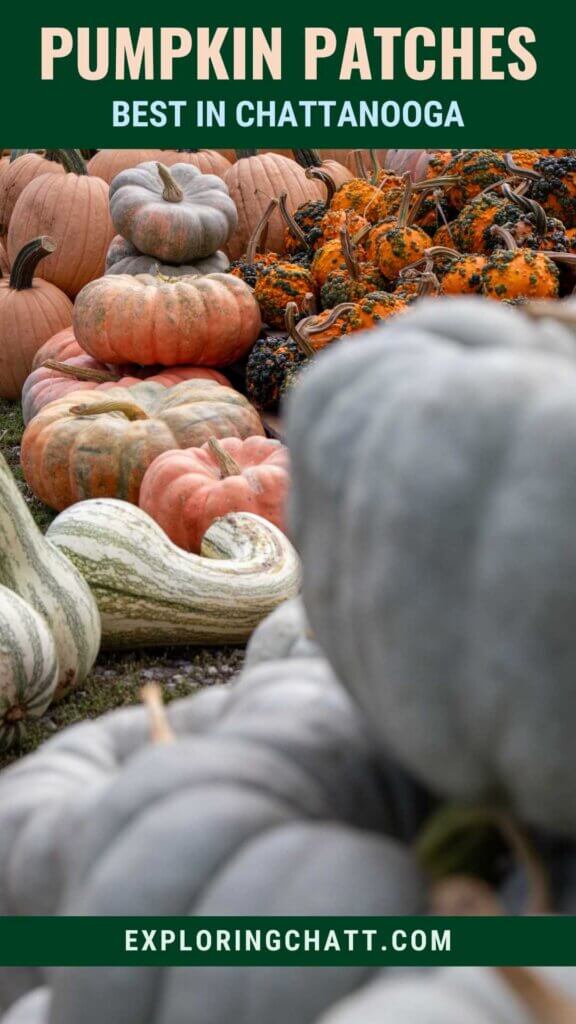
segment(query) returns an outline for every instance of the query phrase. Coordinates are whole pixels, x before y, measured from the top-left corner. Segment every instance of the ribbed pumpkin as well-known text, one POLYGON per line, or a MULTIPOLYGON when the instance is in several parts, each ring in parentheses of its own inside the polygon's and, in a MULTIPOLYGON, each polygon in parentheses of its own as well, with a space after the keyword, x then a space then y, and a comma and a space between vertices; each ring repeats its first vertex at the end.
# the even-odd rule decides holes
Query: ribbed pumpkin
POLYGON ((88 174, 99 177, 109 184, 122 171, 134 167, 143 162, 162 160, 165 156, 161 149, 101 149, 88 162, 88 174))
POLYGON ((206 531, 215 520, 231 512, 252 512, 285 531, 285 506, 289 485, 288 450, 278 441, 256 436, 242 440, 238 438, 209 439, 202 447, 168 452, 154 460, 144 475, 138 505, 157 522, 173 542, 185 550, 200 553, 202 539, 206 531))
POLYGON ((156 276, 169 277, 197 276, 213 273, 224 273, 228 271, 230 264, 228 258, 225 253, 219 250, 212 255, 189 264, 174 264, 162 263, 155 257, 142 254, 132 243, 118 235, 113 238, 108 250, 106 261, 106 274, 129 274, 133 276, 140 274, 152 274, 156 276))
POLYGON ((127 388, 118 388, 106 396, 85 391, 73 392, 43 408, 26 428, 22 441, 21 457, 24 474, 33 492, 50 507, 60 510, 86 498, 115 496, 137 504, 143 473, 157 456, 171 449, 199 446, 211 437, 264 435, 264 430, 258 415, 246 398, 229 388, 207 380, 184 381, 168 389, 153 381, 143 381, 127 388))
POLYGON ((8 255, 11 263, 28 239, 47 233, 57 242, 57 252, 44 261, 39 270, 39 275, 63 290, 71 297, 75 297, 85 284, 103 274, 106 254, 114 233, 108 209, 108 185, 102 179, 84 174, 70 173, 64 174, 44 174, 32 180, 22 192, 14 208, 8 234, 8 255))
POLYGON ((27 720, 41 716, 52 700, 58 682, 59 668, 55 643, 46 621, 33 607, 12 591, 0 584, 0 751, 8 749, 18 742, 24 732, 27 720))
POLYGON ((34 276, 39 261, 51 254, 57 248, 51 239, 42 236, 26 244, 16 257, 9 277, 0 279, 0 397, 14 399, 20 396, 22 386, 31 369, 34 356, 47 339, 72 322, 72 304, 66 295, 52 284, 34 276))
POLYGON ((36 178, 44 174, 53 174, 62 175, 68 172, 82 173, 85 169, 83 158, 78 150, 51 150, 44 155, 31 151, 14 151, 5 173, 0 180, 0 234, 7 234, 12 214, 17 201, 25 187, 36 178))
POLYGON ((89 284, 78 297, 73 311, 76 338, 87 353, 104 362, 173 365, 186 363, 202 366, 222 367, 231 364, 244 355, 258 336, 261 326, 260 310, 250 288, 240 279, 230 274, 215 274, 202 277, 165 280, 148 276, 111 275, 89 284))
POLYGON ((83 354, 63 361, 48 359, 28 376, 22 390, 22 412, 25 425, 46 405, 72 392, 85 391, 107 392, 116 388, 125 388, 137 384, 139 380, 150 379, 167 388, 186 380, 203 379, 211 380, 228 387, 228 380, 216 370, 189 366, 176 367, 155 372, 155 368, 143 368, 130 365, 119 367, 112 367, 98 361, 87 355, 83 354))
POLYGON ((0 277, 6 275, 4 274, 9 274, 9 267, 8 258, 3 244, 0 240, 0 277))
MULTIPOLYGON (((227 249, 231 259, 236 259, 244 252, 254 229, 267 209, 270 198, 277 198, 284 190, 287 194, 287 207, 290 213, 309 200, 323 198, 324 188, 317 182, 306 177, 305 171, 297 162, 286 157, 271 153, 258 154, 252 150, 238 150, 239 158, 226 174, 224 179, 238 210, 238 226, 229 241, 227 249)), ((270 219, 267 240, 268 248, 279 253, 284 253, 284 222, 279 212, 275 211, 270 219)))
POLYGON ((198 150, 171 150, 163 151, 159 158, 166 166, 170 167, 175 164, 187 164, 195 166, 202 174, 212 174, 222 178, 231 166, 231 161, 224 156, 221 151, 205 149, 198 150))
POLYGON ((187 263, 210 256, 223 247, 237 223, 236 208, 223 181, 214 175, 204 175, 192 164, 176 163, 169 169, 160 162, 149 162, 125 171, 115 178, 110 187, 110 212, 116 231, 126 239, 132 242, 140 252, 168 263, 187 263))
POLYGON ((77 343, 72 326, 65 328, 52 336, 39 348, 34 357, 32 363, 32 371, 44 365, 47 360, 55 360, 64 361, 69 358, 76 356, 81 356, 85 355, 84 351, 77 343))

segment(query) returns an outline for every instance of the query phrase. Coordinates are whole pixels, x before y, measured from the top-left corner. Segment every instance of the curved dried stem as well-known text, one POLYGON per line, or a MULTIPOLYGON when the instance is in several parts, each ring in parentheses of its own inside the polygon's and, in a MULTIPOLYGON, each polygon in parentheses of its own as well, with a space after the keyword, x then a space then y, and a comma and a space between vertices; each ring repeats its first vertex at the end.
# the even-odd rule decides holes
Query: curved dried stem
POLYGON ((306 249, 310 249, 311 247, 305 234, 287 208, 287 192, 283 190, 278 199, 278 206, 281 214, 288 228, 292 234, 306 249))

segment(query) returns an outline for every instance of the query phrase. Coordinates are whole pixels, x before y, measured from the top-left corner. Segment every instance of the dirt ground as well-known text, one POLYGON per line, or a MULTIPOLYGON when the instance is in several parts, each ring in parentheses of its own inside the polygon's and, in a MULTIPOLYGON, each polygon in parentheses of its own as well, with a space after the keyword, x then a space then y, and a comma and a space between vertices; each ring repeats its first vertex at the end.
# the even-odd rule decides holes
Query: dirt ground
MULTIPOLYGON (((31 751, 57 731, 72 723, 88 718, 96 717, 116 707, 138 702, 141 688, 146 682, 155 681, 162 686, 166 702, 188 695, 203 687, 228 683, 241 668, 244 652, 241 648, 222 648, 172 647, 120 653, 102 653, 82 689, 76 691, 63 701, 50 707, 42 718, 29 726, 26 737, 20 748, 0 756, 0 768, 24 754, 31 751)), ((20 465, 20 440, 24 429, 19 404, 0 400, 0 450, 9 463, 24 496, 38 525, 44 531, 54 517, 54 513, 34 497, 24 481, 20 465)))

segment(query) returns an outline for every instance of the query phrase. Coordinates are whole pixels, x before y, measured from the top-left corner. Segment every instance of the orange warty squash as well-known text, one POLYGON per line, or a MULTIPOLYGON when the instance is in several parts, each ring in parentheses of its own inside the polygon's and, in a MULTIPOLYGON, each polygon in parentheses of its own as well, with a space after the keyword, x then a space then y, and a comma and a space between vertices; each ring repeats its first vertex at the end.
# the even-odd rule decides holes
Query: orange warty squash
POLYGON ((395 280, 402 269, 421 258, 429 245, 430 239, 424 230, 410 225, 410 203, 412 195, 412 183, 409 173, 405 177, 405 187, 397 218, 390 222, 386 221, 374 227, 368 234, 366 249, 368 257, 379 269, 384 278, 389 281, 395 280))
POLYGON ((49 358, 32 371, 24 383, 21 399, 24 424, 28 423, 44 406, 63 397, 69 393, 83 390, 105 392, 118 388, 130 387, 145 379, 153 380, 166 388, 186 380, 203 379, 213 380, 224 386, 228 386, 228 380, 216 370, 189 366, 184 366, 165 369, 145 368, 129 365, 120 367, 104 364, 83 353, 62 361, 49 358))
MULTIPOLYGON (((495 225, 490 231, 504 242, 505 248, 496 250, 487 261, 481 273, 483 294, 497 300, 505 300, 521 298, 556 298, 559 292, 559 277, 558 270, 550 256, 544 253, 518 247, 516 241, 508 230, 495 225)), ((567 261, 572 257, 566 256, 567 261)))
POLYGON ((233 363, 247 352, 258 336, 261 326, 260 310, 250 288, 240 279, 230 274, 213 274, 202 277, 162 279, 150 276, 110 275, 88 284, 77 297, 74 312, 74 327, 77 340, 86 352, 102 362, 171 366, 185 363, 219 368, 233 363))
POLYGON ((285 531, 285 507, 289 486, 289 467, 288 450, 278 441, 255 436, 243 440, 238 438, 210 439, 201 447, 167 452, 153 462, 145 473, 140 491, 139 504, 162 528, 174 543, 186 550, 199 553, 203 536, 214 520, 232 512, 247 512, 259 515, 285 531))
POLYGON ((88 162, 88 171, 90 175, 98 177, 110 184, 115 177, 122 171, 136 166, 141 163, 152 161, 163 160, 164 156, 163 151, 159 149, 101 149, 88 162))
POLYGON ((54 509, 61 510, 78 501, 96 497, 114 497, 137 503, 143 474, 153 460, 166 451, 203 445, 211 436, 221 437, 263 435, 264 430, 257 412, 244 397, 232 389, 208 380, 184 381, 170 388, 148 379, 105 395, 88 391, 73 392, 43 408, 27 426, 22 439, 21 460, 26 480, 37 497, 54 509))
POLYGON ((25 152, 11 160, 5 173, 0 182, 0 234, 7 234, 13 211, 17 201, 25 187, 36 178, 44 174, 63 175, 68 172, 84 173, 84 162, 78 150, 48 150, 44 156, 34 152, 25 152))
POLYGON ((18 398, 25 380, 30 372, 34 355, 47 339, 72 322, 72 304, 66 295, 53 285, 33 275, 39 261, 53 253, 57 245, 50 238, 40 237, 25 245, 15 259, 9 277, 0 279, 0 397, 10 399, 18 398))
POLYGON ((38 271, 39 275, 63 290, 72 298, 88 283, 104 273, 106 253, 114 232, 108 209, 108 185, 102 179, 84 174, 70 172, 65 174, 44 174, 32 180, 21 193, 14 208, 8 234, 8 256, 12 262, 24 244, 32 237, 47 233, 57 242, 57 251, 44 261, 38 271))
POLYGON ((305 309, 308 295, 313 294, 315 290, 314 280, 309 270, 294 263, 280 261, 262 268, 255 285, 254 296, 259 305, 264 322, 273 327, 283 327, 285 320, 286 305, 291 301, 295 302, 300 312, 305 309))
MULTIPOLYGON (((238 150, 239 159, 227 172, 224 179, 238 212, 238 225, 228 244, 227 250, 231 259, 237 259, 245 250, 253 231, 267 207, 269 200, 278 197, 284 190, 287 195, 287 207, 290 213, 309 200, 323 198, 324 189, 320 183, 307 177, 305 171, 296 161, 280 155, 271 153, 258 154, 252 150, 238 150)), ((268 248, 280 254, 284 252, 284 223, 280 213, 277 209, 270 219, 267 240, 268 248)))

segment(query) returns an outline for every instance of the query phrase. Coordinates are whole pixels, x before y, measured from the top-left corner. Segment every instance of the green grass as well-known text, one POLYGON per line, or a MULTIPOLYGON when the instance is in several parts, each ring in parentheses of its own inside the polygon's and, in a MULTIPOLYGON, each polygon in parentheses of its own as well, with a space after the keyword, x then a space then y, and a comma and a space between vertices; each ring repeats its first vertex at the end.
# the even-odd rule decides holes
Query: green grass
MULTIPOLYGON (((205 686, 228 682, 241 667, 244 652, 237 648, 159 648, 153 650, 119 653, 102 652, 92 672, 81 688, 59 703, 51 706, 42 718, 29 724, 26 736, 19 749, 0 756, 0 767, 33 750, 59 730, 78 721, 96 717, 112 709, 138 702, 142 685, 154 680, 161 685, 167 702, 186 696, 205 686)), ((19 404, 0 400, 0 449, 7 460, 37 524, 44 532, 56 514, 35 498, 25 482, 20 465, 20 442, 24 427, 19 404)))

